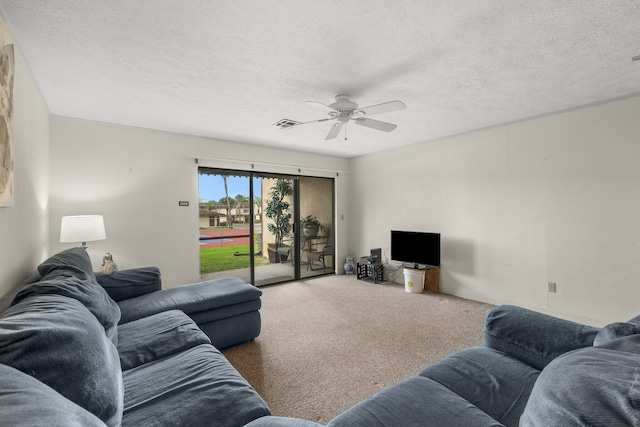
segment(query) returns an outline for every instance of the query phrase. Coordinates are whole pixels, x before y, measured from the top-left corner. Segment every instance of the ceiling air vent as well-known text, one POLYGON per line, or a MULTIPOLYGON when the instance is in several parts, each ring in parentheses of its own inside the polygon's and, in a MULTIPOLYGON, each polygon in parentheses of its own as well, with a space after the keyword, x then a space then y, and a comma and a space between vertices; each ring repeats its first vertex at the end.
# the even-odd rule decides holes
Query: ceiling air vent
POLYGON ((301 122, 293 121, 295 120, 286 119, 282 119, 272 125, 274 126, 281 129, 287 129, 301 124, 301 122))

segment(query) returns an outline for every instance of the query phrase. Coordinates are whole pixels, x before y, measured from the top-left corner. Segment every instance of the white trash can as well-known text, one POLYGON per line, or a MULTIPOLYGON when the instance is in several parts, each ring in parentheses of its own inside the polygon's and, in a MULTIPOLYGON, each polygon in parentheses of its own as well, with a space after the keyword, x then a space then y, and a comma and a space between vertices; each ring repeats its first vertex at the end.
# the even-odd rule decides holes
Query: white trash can
POLYGON ((424 279, 425 271, 421 270, 403 268, 405 283, 405 291, 409 293, 422 293, 424 286, 424 279))

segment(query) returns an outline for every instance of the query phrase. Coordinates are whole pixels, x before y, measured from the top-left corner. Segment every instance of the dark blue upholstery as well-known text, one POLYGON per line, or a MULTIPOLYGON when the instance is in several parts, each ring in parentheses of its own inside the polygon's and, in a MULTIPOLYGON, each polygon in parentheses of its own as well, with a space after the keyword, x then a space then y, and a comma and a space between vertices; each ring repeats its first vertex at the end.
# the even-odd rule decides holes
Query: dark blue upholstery
POLYGON ((593 426, 619 427, 628 426, 640 426, 640 335, 632 335, 610 341, 603 345, 577 350, 558 357, 545 368, 535 386, 531 397, 522 417, 521 426, 525 427, 544 426, 582 427, 593 426))
POLYGON ((271 415, 266 403, 211 344, 208 336, 180 308, 190 311, 207 325, 217 325, 215 331, 225 342, 257 336, 260 328, 259 308, 261 291, 237 279, 197 284, 174 290, 160 290, 160 274, 156 267, 128 270, 108 275, 94 275, 86 250, 74 248, 56 254, 38 266, 38 272, 25 282, 8 309, 0 316, 0 423, 13 425, 128 426, 243 425, 259 417, 271 415), (109 294, 134 308, 126 312, 126 323, 120 322, 121 310, 109 294), (239 334, 227 329, 238 325, 239 334))
POLYGON ((103 327, 87 308, 76 299, 54 294, 35 294, 22 299, 3 313, 0 320, 0 363, 10 366, 30 375, 55 390, 63 396, 92 413, 110 426, 119 426, 122 415, 123 403, 123 392, 119 358, 115 347, 105 334, 103 327))
POLYGON ((0 423, 5 426, 18 427, 49 427, 54 426, 77 427, 107 427, 104 423, 94 415, 67 399, 57 392, 35 378, 11 367, 0 364, 1 391, 0 396, 0 423))
POLYGON ((179 309, 190 315, 194 313, 205 312, 213 309, 226 307, 252 300, 258 300, 263 292, 238 278, 225 278, 210 281, 190 284, 166 289, 161 292, 155 292, 122 301, 118 304, 123 312, 121 322, 123 323, 163 311, 174 309, 179 309))
POLYGON ((16 304, 23 299, 36 294, 49 294, 62 295, 77 300, 90 310, 97 320, 101 323, 110 339, 116 344, 117 340, 116 327, 120 319, 120 310, 118 306, 98 283, 92 270, 90 259, 85 249, 76 247, 61 252, 51 257, 38 266, 38 272, 42 276, 39 281, 26 285, 16 296, 11 304, 16 304))
POLYGON ((284 417, 270 416, 264 416, 253 421, 245 425, 245 427, 322 427, 322 425, 311 421, 300 419, 284 417))
POLYGON ((262 291, 254 286, 246 283, 238 278, 225 278, 180 286, 137 296, 133 298, 122 300, 118 303, 121 310, 121 324, 168 310, 179 309, 185 313, 195 321, 199 328, 207 334, 215 347, 221 349, 234 345, 244 343, 259 336, 261 329, 261 319, 260 312, 262 291))
POLYGON ((519 418, 526 405, 530 394, 540 371, 517 360, 495 350, 485 347, 472 347, 457 352, 446 357, 439 362, 424 369, 419 375, 432 379, 460 396, 501 423, 507 426, 518 426, 519 418))
POLYGON ((213 425, 222 427, 227 426, 241 426, 261 416, 271 415, 267 405, 253 389, 229 363, 221 353, 210 345, 202 345, 140 366, 124 372, 125 396, 125 404, 123 424, 139 427, 152 426, 200 426, 213 425))
POLYGON ((187 315, 178 310, 171 310, 136 320, 119 326, 118 331, 119 338, 117 347, 120 358, 122 370, 127 370, 155 360, 169 356, 202 344, 210 344, 210 340, 187 315))
POLYGON ((504 426, 454 392, 428 378, 419 376, 410 378, 383 390, 345 411, 329 422, 327 427, 416 427, 431 426, 454 427, 502 427, 504 426))
MULTIPOLYGON (((160 274, 156 268, 130 270, 106 276, 95 276, 85 249, 75 248, 54 255, 38 267, 38 273, 25 283, 8 310, 0 315, 0 423, 11 425, 128 426, 186 426, 313 427, 319 425, 310 421, 272 416, 266 403, 211 343, 225 347, 257 336, 260 331, 260 290, 238 279, 225 279, 160 290, 160 274), (117 305, 109 295, 121 300, 117 305)), ((640 316, 599 329, 509 305, 493 308, 485 323, 484 345, 461 350, 422 370, 418 375, 388 387, 340 414, 327 427, 486 426, 640 426, 640 316)))
POLYGON ((328 423, 329 427, 348 426, 386 427, 423 426, 441 427, 503 425, 508 427, 605 426, 640 426, 640 329, 637 322, 616 323, 600 329, 557 318, 515 306, 505 305, 494 308, 487 317, 484 336, 485 346, 461 350, 422 370, 418 376, 401 382, 383 390, 344 412, 328 423))
POLYGON ((491 311, 486 320, 484 334, 484 345, 507 354, 537 369, 541 370, 556 357, 574 349, 591 346, 598 333, 599 329, 511 305, 501 305, 491 311))
POLYGON ((593 346, 602 346, 620 338, 640 334, 640 324, 617 322, 606 326, 599 332, 594 340, 593 346))
POLYGON ((95 273, 97 281, 107 292, 112 299, 117 302, 152 292, 161 290, 161 275, 158 267, 146 267, 117 271, 109 274, 95 273))

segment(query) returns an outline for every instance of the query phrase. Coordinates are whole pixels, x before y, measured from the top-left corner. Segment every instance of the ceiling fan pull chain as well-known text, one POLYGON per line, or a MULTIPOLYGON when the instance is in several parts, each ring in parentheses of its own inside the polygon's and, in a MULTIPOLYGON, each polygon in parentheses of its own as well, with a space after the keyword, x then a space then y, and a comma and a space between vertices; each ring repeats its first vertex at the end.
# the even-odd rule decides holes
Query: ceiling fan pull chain
POLYGON ((344 127, 345 135, 344 140, 347 141, 347 127, 346 123, 344 127))

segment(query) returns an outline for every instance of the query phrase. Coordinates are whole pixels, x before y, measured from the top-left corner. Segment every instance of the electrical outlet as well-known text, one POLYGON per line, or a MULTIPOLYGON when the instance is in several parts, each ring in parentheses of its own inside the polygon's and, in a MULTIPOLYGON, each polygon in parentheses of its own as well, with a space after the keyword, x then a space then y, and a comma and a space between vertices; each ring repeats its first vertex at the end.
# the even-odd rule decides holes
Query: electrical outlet
POLYGON ((552 293, 556 293, 556 282, 548 282, 548 292, 552 293))

